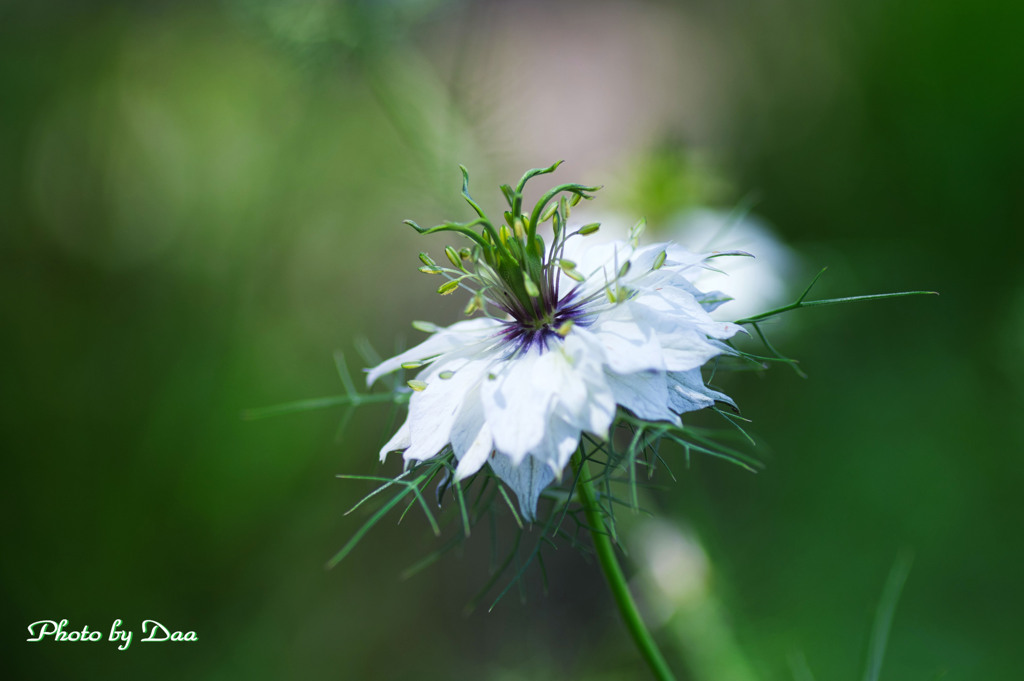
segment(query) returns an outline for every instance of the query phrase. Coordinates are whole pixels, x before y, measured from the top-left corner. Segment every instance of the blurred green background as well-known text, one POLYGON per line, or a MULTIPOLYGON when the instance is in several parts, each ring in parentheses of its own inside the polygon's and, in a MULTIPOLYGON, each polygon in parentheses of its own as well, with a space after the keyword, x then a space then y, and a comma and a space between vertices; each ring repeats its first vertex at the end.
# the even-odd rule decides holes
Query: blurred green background
POLYGON ((597 568, 568 547, 547 555, 548 596, 535 573, 491 613, 462 611, 488 576, 490 541, 481 530, 459 551, 407 581, 400 573, 439 545, 420 516, 381 524, 339 568, 323 565, 367 517, 342 515, 369 488, 336 473, 395 474, 400 464, 375 462, 388 426, 387 408, 365 407, 336 442, 337 411, 243 422, 242 409, 341 391, 332 356, 337 349, 361 367, 354 341, 363 337, 383 354, 417 339, 409 320, 455 321, 464 301, 439 299, 416 271, 419 249, 439 253, 446 241, 419 239, 399 221, 466 217, 457 201, 459 161, 471 167, 476 198, 493 211, 499 183, 564 157, 559 179, 605 184, 595 206, 628 221, 647 214, 655 236, 669 238, 678 212, 700 204, 727 210, 748 198, 803 263, 790 272, 795 288, 828 264, 819 297, 929 288, 942 296, 801 311, 770 328, 781 351, 800 359, 808 381, 781 367, 719 380, 752 420, 767 469, 758 475, 701 459, 648 501, 666 524, 635 520, 631 569, 670 659, 687 679, 860 679, 876 604, 898 551, 911 549, 915 561, 894 621, 882 679, 1019 679, 1024 546, 1021 541, 1024 273, 1018 262, 1024 224, 1024 153, 1020 2, 732 2, 373 2, 238 0, 223 2, 0 2, 0 428, 4 456, 3 660, 11 678, 633 679, 646 675, 613 611, 597 568), (106 632, 117 617, 137 634, 128 651, 109 643, 26 643, 28 623, 62 618, 106 632), (138 643, 143 618, 199 635, 196 644, 138 643), (676 546, 664 579, 697 581, 680 589, 643 577, 659 548, 676 546))

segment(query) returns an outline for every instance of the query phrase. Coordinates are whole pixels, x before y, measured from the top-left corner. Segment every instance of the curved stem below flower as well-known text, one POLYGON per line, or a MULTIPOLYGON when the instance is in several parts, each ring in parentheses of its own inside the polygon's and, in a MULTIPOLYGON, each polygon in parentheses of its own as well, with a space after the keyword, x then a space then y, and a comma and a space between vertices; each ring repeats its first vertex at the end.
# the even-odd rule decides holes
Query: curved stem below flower
POLYGON ((637 647, 658 681, 674 681, 675 678, 641 617, 619 564, 610 536, 606 530, 602 511, 598 503, 596 491, 587 466, 583 458, 582 447, 572 456, 572 465, 577 477, 577 487, 592 537, 597 557, 621 616, 637 647))

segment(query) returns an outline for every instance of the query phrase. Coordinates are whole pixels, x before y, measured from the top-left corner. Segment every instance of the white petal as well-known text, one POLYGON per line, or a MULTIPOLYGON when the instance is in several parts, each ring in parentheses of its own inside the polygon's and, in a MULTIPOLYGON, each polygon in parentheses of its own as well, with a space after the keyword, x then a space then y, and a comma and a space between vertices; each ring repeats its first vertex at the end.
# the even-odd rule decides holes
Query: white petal
POLYGON ((702 292, 695 296, 705 311, 709 313, 714 311, 724 303, 732 301, 732 297, 718 290, 712 290, 714 291, 702 292))
POLYGON ((614 419, 616 411, 616 406, 613 392, 604 380, 601 392, 592 392, 587 404, 588 410, 582 425, 581 429, 593 434, 602 440, 607 439, 610 427, 614 419))
POLYGON ((405 459, 425 460, 433 457, 449 443, 453 426, 467 396, 479 383, 489 364, 488 360, 457 360, 434 365, 425 375, 427 385, 424 390, 413 393, 410 399, 408 420, 411 433, 411 445, 405 453, 405 459), (442 378, 441 373, 452 372, 450 378, 442 378))
POLYGON ((606 379, 613 392, 615 401, 635 414, 638 418, 654 421, 666 421, 679 424, 679 416, 670 409, 668 381, 664 372, 656 371, 647 371, 623 375, 610 373, 606 375, 606 379))
POLYGON ((496 475, 515 492, 519 501, 520 511, 525 520, 530 521, 535 520, 537 503, 541 492, 554 480, 555 476, 550 467, 544 463, 538 461, 532 457, 528 457, 517 466, 507 456, 497 455, 489 460, 489 464, 496 475))
POLYGON ((486 462, 493 449, 493 441, 489 426, 485 421, 479 431, 477 437, 473 439, 468 447, 463 451, 456 469, 455 480, 461 480, 477 472, 486 462))
POLYGON ((584 328, 575 328, 564 341, 552 344, 547 351, 539 358, 535 369, 537 377, 535 387, 538 391, 549 390, 554 394, 550 414, 556 415, 577 430, 573 436, 578 439, 580 431, 587 431, 604 438, 614 417, 615 409, 614 397, 604 378, 603 363, 605 356, 598 338, 584 328))
POLYGON ((724 353, 733 352, 727 347, 717 342, 711 341, 701 334, 691 331, 661 336, 664 346, 662 351, 666 369, 672 372, 686 371, 698 368, 714 357, 724 353))
POLYGON ((548 424, 546 435, 543 445, 532 453, 532 458, 549 466, 556 479, 561 479, 562 474, 572 455, 578 448, 581 434, 581 430, 555 416, 548 424))
POLYGON ((704 383, 699 368, 684 372, 668 373, 670 405, 673 410, 680 413, 699 410, 711 406, 718 400, 735 406, 733 400, 726 395, 708 388, 704 383))
POLYGON ((664 288, 657 291, 644 294, 634 299, 635 307, 634 316, 642 322, 654 323, 661 327, 673 324, 690 328, 715 339, 727 339, 743 329, 734 323, 714 321, 708 313, 701 301, 691 293, 677 288, 664 288))
POLYGON ((408 419, 405 420, 399 429, 383 447, 380 451, 380 459, 382 463, 390 452, 404 450, 410 446, 410 431, 408 419))
POLYGON ((465 398, 461 411, 452 429, 451 442, 454 453, 459 461, 455 474, 456 480, 461 480, 475 473, 482 467, 493 448, 493 440, 490 427, 486 422, 479 395, 479 387, 465 398))
POLYGON ((576 414, 584 408, 588 397, 588 391, 585 377, 582 372, 588 368, 592 370, 600 366, 587 367, 577 366, 583 363, 584 358, 580 356, 579 348, 567 347, 565 342, 555 343, 538 358, 535 368, 536 375, 539 380, 535 387, 539 390, 550 391, 558 403, 570 414, 576 414))
POLYGON ((545 426, 552 406, 554 391, 543 371, 537 372, 538 361, 543 355, 535 351, 530 351, 491 367, 491 376, 484 377, 481 387, 481 399, 494 441, 495 448, 510 457, 512 464, 519 464, 543 439, 545 426))
POLYGON ((381 376, 398 370, 403 363, 424 361, 451 351, 470 349, 474 346, 484 346, 493 341, 494 334, 501 327, 501 323, 496 320, 488 318, 477 318, 458 322, 446 328, 440 329, 423 342, 369 370, 367 374, 367 386, 371 385, 381 376))
MULTIPOLYGON (((665 368, 660 345, 654 333, 648 328, 643 328, 635 319, 625 320, 599 318, 589 330, 597 337, 603 349, 607 364, 614 372, 622 374, 648 370, 665 368)), ((631 303, 627 302, 617 307, 624 308, 631 307, 631 303)))

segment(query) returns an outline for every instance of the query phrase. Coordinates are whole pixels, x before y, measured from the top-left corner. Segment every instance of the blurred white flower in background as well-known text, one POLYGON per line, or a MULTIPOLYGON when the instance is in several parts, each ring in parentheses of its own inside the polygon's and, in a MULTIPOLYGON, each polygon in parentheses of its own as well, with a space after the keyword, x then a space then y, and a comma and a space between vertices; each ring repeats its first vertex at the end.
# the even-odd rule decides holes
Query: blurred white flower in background
POLYGON ((713 565, 698 537, 687 528, 663 519, 651 518, 636 527, 631 534, 640 558, 638 564, 643 566, 634 585, 639 588, 653 620, 670 631, 685 653, 690 664, 690 673, 695 681, 717 681, 724 678, 733 681, 755 681, 759 679, 735 637, 726 608, 715 593, 713 565))
POLYGON ((754 258, 733 258, 723 264, 720 271, 704 270, 694 283, 699 286, 721 291, 735 300, 716 314, 716 319, 739 319, 783 305, 790 301, 792 294, 789 284, 793 279, 794 270, 799 269, 799 259, 795 252, 778 238, 764 220, 754 215, 704 208, 693 208, 676 215, 670 224, 664 225, 664 234, 674 241, 702 252, 722 250, 740 250, 752 254, 754 258))
POLYGON ((651 605, 658 607, 656 614, 661 621, 667 621, 677 609, 691 603, 697 603, 708 597, 708 583, 710 571, 710 562, 703 548, 697 539, 670 522, 654 518, 642 524, 635 532, 648 577, 658 597, 651 599, 651 605))
MULTIPOLYGON (((799 278, 800 262, 798 254, 778 238, 765 220, 748 212, 695 207, 677 213, 664 223, 650 225, 651 230, 662 238, 698 253, 729 252, 742 252, 752 256, 720 259, 693 279, 693 283, 702 290, 717 290, 731 298, 729 304, 711 312, 713 318, 725 321, 741 319, 789 303, 794 296, 790 282, 799 278)), ((618 213, 592 210, 588 208, 583 219, 602 222, 602 230, 590 239, 605 242, 626 238, 627 227, 633 221, 618 213)))

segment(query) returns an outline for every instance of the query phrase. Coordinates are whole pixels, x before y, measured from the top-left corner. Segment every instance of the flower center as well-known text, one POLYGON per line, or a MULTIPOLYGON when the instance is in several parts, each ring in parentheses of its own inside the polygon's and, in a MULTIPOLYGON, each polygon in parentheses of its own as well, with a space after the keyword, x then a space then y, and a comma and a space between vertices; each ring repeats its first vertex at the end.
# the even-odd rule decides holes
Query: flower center
POLYGON ((575 288, 557 302, 553 307, 536 316, 516 317, 507 322, 501 333, 504 340, 512 346, 515 353, 535 348, 542 352, 548 349, 549 343, 564 338, 574 325, 587 326, 589 322, 585 300, 578 300, 578 289, 575 288))
MULTIPOLYGON (((501 189, 509 206, 502 223, 493 223, 468 192, 468 171, 462 166, 463 180, 462 195, 478 217, 468 222, 446 222, 426 229, 409 220, 405 222, 422 234, 446 231, 457 233, 471 241, 471 246, 457 250, 450 246, 444 250, 451 268, 438 263, 425 253, 420 254, 423 274, 443 275, 447 280, 436 291, 445 296, 461 288, 473 295, 464 312, 468 315, 478 311, 503 323, 502 334, 514 353, 535 347, 542 352, 552 342, 567 336, 575 324, 588 325, 592 316, 597 313, 592 304, 606 295, 610 303, 617 303, 630 293, 618 283, 631 266, 628 260, 613 274, 605 276, 603 291, 583 294, 578 285, 563 296, 559 290, 564 278, 580 283, 586 279, 575 263, 565 258, 565 245, 568 238, 593 234, 599 230, 599 223, 589 223, 570 232, 568 224, 571 209, 581 201, 590 199, 600 187, 571 183, 558 185, 544 193, 530 211, 523 206, 523 189, 530 178, 555 172, 561 161, 526 172, 515 187, 502 184, 501 189), (549 221, 551 225, 550 242, 546 243, 537 228, 549 221)), ((634 248, 645 223, 642 219, 629 233, 634 248)))

